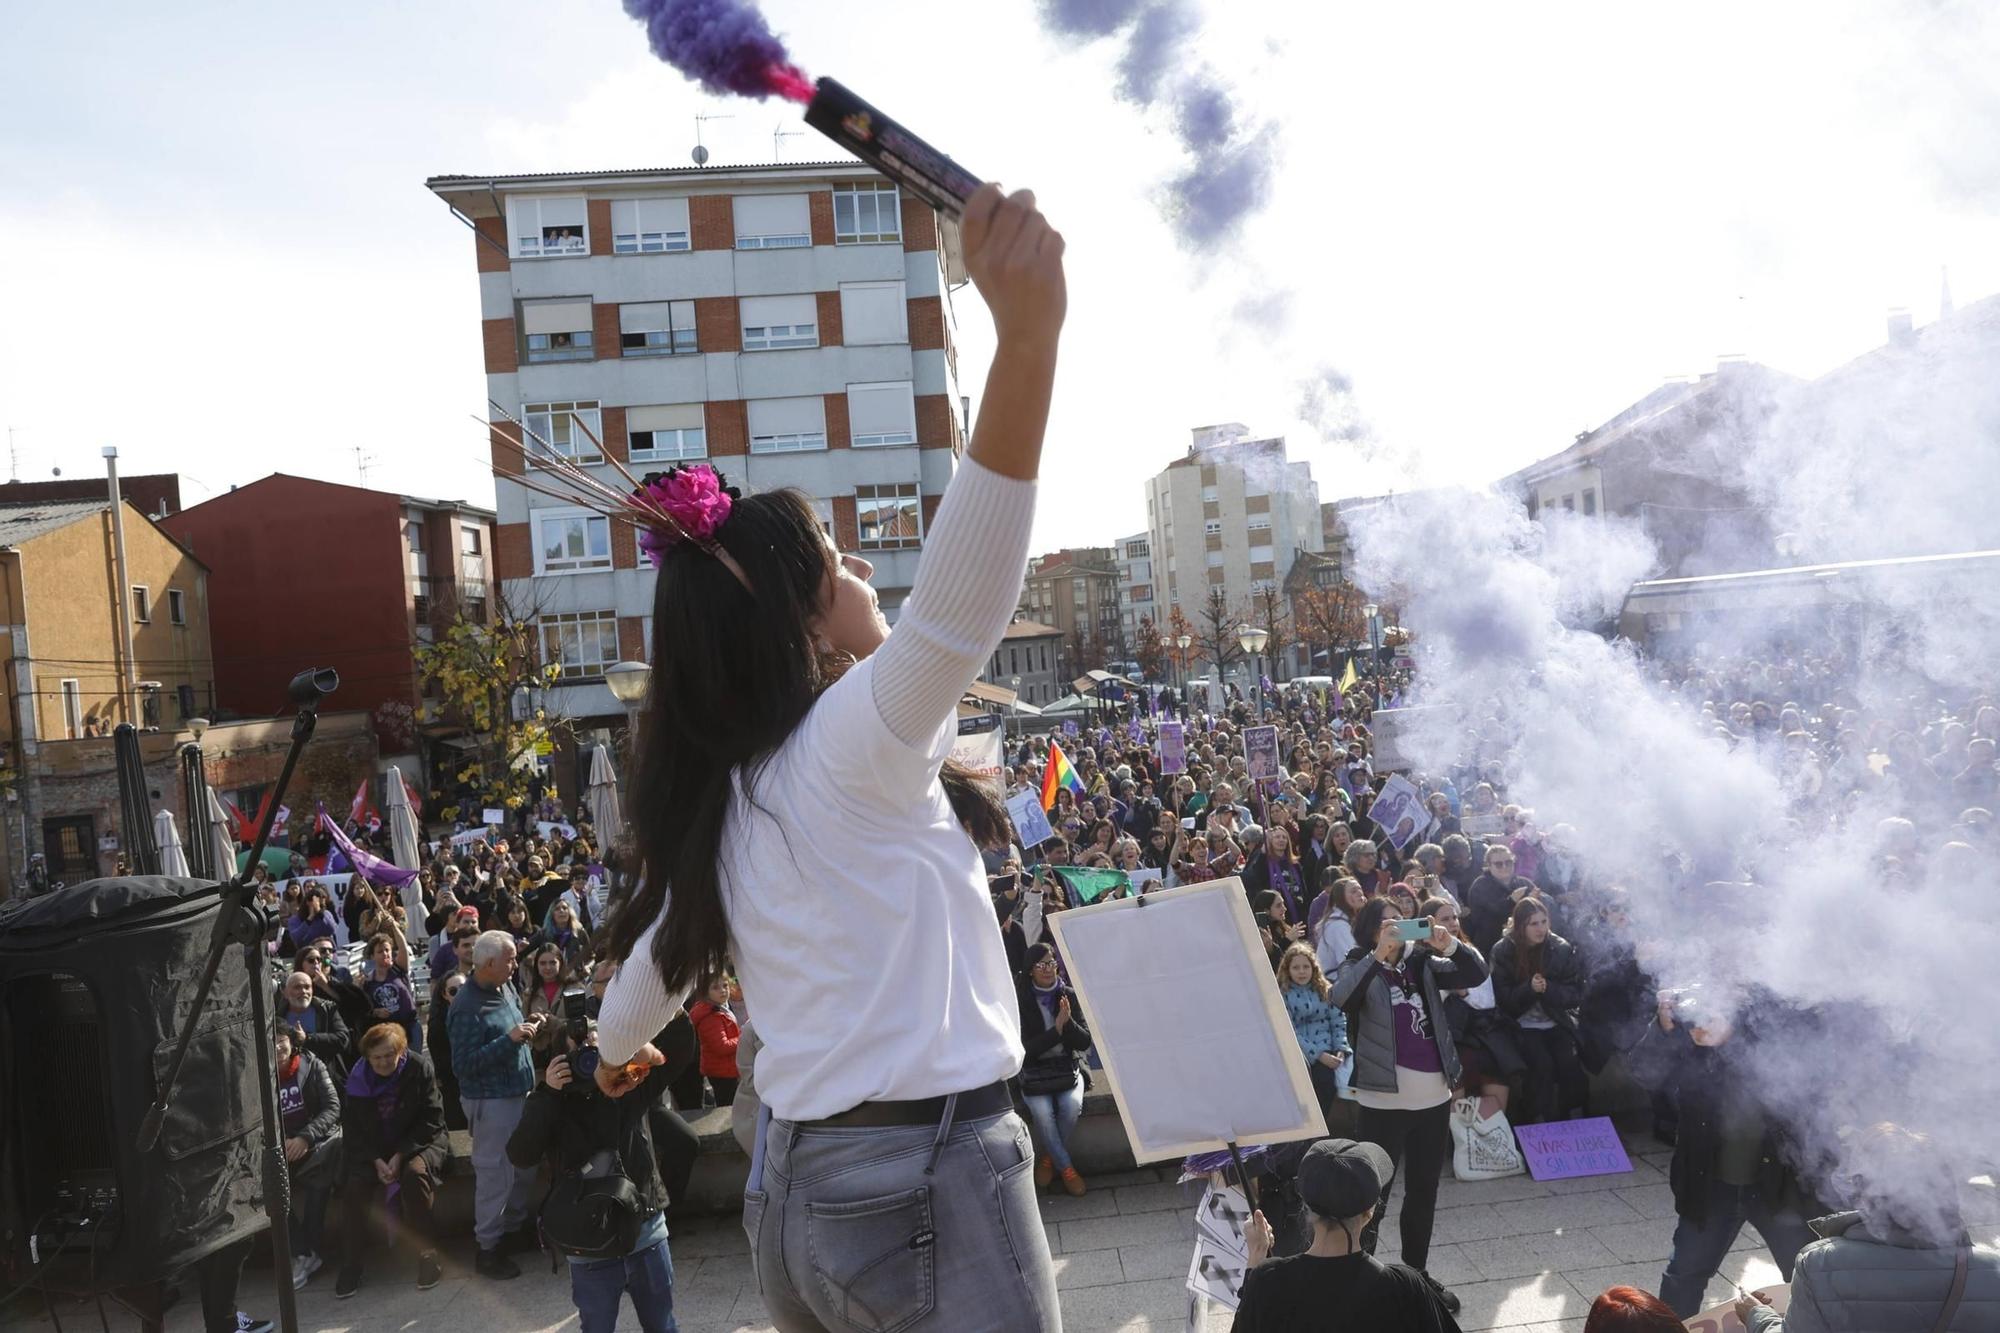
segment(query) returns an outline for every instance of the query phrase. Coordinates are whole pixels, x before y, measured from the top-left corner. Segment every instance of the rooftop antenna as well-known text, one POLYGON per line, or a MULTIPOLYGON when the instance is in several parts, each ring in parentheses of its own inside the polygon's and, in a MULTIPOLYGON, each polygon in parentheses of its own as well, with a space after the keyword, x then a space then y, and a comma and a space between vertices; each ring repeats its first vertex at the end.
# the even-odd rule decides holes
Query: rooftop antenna
POLYGON ((710 120, 734 118, 732 113, 705 113, 694 116, 697 133, 697 143, 691 154, 693 162, 698 166, 705 166, 709 159, 709 152, 702 142, 704 124, 710 120))
POLYGON ((364 452, 363 447, 358 444, 352 449, 355 455, 359 485, 364 489, 367 487, 368 472, 376 462, 376 456, 364 452))
POLYGON ((10 469, 10 482, 19 481, 18 454, 15 442, 15 437, 19 429, 10 425, 7 429, 8 445, 8 453, 10 469))
POLYGON ((784 121, 774 127, 773 138, 773 159, 774 163, 781 161, 782 147, 782 140, 803 135, 803 131, 788 130, 784 129, 784 121))

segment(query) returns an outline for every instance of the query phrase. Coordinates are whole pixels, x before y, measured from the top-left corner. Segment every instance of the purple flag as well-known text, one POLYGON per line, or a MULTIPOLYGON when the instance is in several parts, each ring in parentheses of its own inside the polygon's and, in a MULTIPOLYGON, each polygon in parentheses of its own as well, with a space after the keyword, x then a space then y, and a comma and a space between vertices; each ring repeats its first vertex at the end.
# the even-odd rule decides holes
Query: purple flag
POLYGON ((374 883, 400 888, 416 878, 419 872, 414 869, 404 869, 360 849, 327 815, 323 805, 319 809, 319 823, 328 833, 337 849, 352 866, 355 871, 374 883))

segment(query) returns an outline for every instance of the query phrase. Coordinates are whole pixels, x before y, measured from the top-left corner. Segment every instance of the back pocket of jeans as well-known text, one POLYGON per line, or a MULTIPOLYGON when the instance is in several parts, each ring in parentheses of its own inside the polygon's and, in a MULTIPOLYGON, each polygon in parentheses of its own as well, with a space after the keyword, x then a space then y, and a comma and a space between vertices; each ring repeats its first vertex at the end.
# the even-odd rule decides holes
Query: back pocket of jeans
POLYGON ((934 1309, 934 1234, 927 1186, 904 1192, 851 1202, 805 1204, 808 1245, 814 1275, 831 1315, 840 1327, 862 1333, 896 1333, 928 1315, 934 1309))
POLYGON ((765 1191, 745 1190, 743 1197, 742 1225, 748 1239, 751 1262, 760 1295, 763 1291, 760 1257, 761 1239, 761 1226, 769 1196, 765 1191))

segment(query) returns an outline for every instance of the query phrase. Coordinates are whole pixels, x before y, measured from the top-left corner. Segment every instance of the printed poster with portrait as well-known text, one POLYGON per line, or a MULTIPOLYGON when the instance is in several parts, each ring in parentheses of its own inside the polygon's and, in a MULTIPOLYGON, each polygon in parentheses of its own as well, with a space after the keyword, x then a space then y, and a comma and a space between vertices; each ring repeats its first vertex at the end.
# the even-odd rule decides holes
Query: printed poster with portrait
POLYGON ((1386 781, 1379 795, 1367 812, 1368 817, 1377 827, 1382 838, 1390 842, 1399 853, 1405 853, 1430 821, 1424 810, 1421 795, 1416 787, 1401 775, 1391 775, 1386 781))
POLYGON ((1277 728, 1271 725, 1249 727, 1243 732, 1246 754, 1247 772, 1252 779, 1268 786, 1274 786, 1279 776, 1277 728))
POLYGON ((1159 726, 1159 752, 1162 775, 1180 774, 1186 771, 1185 742, 1183 724, 1176 722, 1162 722, 1159 726))

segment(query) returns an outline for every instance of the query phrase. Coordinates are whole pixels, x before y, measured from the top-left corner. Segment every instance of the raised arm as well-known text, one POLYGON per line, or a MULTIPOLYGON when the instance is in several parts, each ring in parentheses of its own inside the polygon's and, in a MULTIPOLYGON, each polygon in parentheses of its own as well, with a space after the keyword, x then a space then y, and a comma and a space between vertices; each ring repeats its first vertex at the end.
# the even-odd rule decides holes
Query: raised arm
POLYGON ((876 705, 890 731, 913 748, 928 745, 990 655, 1019 600, 1021 575, 1026 566, 1034 499, 1066 298, 1062 262, 1063 240, 1036 211, 1031 191, 1003 197, 997 186, 987 185, 968 204, 963 226, 966 266, 993 316, 998 342, 966 462, 940 506, 913 591, 892 635, 875 656, 873 690, 876 705))

